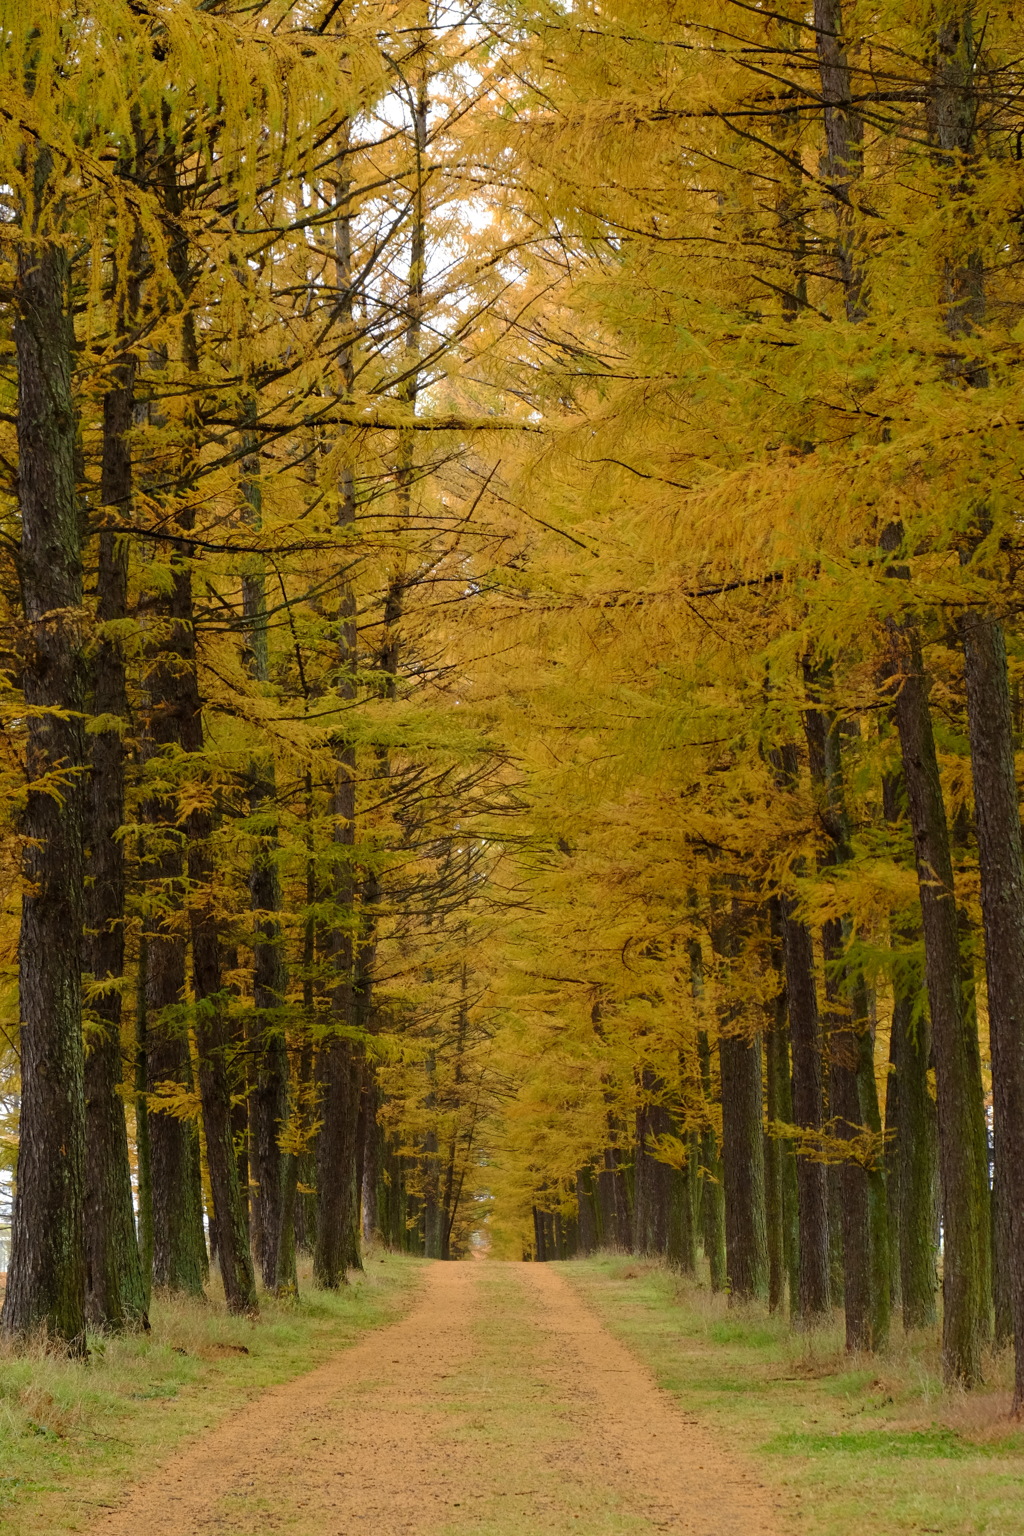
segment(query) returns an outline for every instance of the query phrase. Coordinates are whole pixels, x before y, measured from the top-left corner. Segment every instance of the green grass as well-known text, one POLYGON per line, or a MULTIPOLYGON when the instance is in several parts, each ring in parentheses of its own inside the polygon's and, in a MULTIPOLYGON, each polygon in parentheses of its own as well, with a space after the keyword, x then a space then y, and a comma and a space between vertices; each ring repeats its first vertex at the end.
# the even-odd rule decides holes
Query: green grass
POLYGON ((183 1439, 199 1433, 266 1388, 312 1369, 369 1329, 391 1322, 408 1302, 423 1270, 416 1259, 374 1253, 367 1258, 365 1273, 338 1294, 316 1291, 304 1283, 298 1301, 262 1297, 258 1321, 229 1317, 219 1302, 155 1301, 149 1335, 91 1339, 88 1362, 76 1363, 39 1351, 0 1353, 0 1533, 4 1536, 41 1536, 85 1528, 127 1483, 140 1479, 183 1439))
POLYGON ((801 1536, 900 1536, 928 1532, 948 1536, 1020 1536, 1024 1529, 1024 1434, 1008 1421, 1010 1362, 1005 1356, 989 1361, 986 1388, 970 1395, 942 1391, 935 1337, 897 1337, 891 1349, 879 1357, 849 1357, 843 1350, 840 1328, 801 1336, 762 1309, 735 1307, 653 1264, 603 1257, 564 1265, 562 1270, 615 1333, 649 1364, 660 1384, 672 1392, 756 1472, 756 1479, 780 1495, 791 1528, 801 1536))

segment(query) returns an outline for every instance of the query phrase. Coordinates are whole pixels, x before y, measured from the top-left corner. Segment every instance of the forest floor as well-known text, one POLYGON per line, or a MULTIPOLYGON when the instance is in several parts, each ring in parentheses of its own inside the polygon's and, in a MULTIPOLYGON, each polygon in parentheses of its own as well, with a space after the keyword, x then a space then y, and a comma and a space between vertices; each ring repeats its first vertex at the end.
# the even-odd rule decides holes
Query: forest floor
POLYGON ((337 1297, 311 1293, 290 1310, 273 1303, 255 1326, 197 1306, 158 1314, 155 1340, 117 1341, 85 1368, 40 1357, 0 1359, 0 1533, 11 1536, 361 1536, 773 1536, 910 1536, 1019 1536, 1024 1527, 1024 1436, 1009 1431, 1006 1394, 998 1387, 963 1398, 941 1393, 930 1340, 902 1342, 874 1362, 846 1358, 837 1335, 794 1336, 783 1320, 733 1306, 654 1265, 618 1257, 552 1265, 479 1262, 444 1265, 377 1255, 357 1284, 337 1297))
POLYGON ((758 1477, 782 1502, 790 1528, 804 1536, 909 1536, 927 1532, 947 1536, 1020 1536, 1024 1529, 1024 1434, 1009 1423, 1011 1364, 1008 1352, 987 1361, 987 1387, 969 1394, 946 1393, 941 1387, 935 1331, 907 1339, 895 1327, 892 1348, 875 1358, 846 1355, 839 1328, 802 1336, 761 1308, 741 1309, 653 1263, 621 1258, 603 1258, 558 1266, 618 1338, 651 1368, 657 1381, 713 1434, 758 1469, 758 1477))

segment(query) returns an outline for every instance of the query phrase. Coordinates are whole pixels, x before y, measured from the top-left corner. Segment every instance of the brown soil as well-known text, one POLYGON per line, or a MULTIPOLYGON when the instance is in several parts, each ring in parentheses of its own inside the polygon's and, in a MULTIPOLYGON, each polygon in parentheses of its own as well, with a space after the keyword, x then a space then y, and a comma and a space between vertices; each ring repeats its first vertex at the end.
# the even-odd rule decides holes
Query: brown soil
POLYGON ((432 1265, 418 1302, 402 1321, 366 1338, 305 1377, 270 1391, 169 1460, 91 1530, 91 1536, 461 1536, 643 1536, 656 1531, 691 1536, 778 1536, 780 1521, 764 1488, 691 1417, 678 1409, 622 1344, 614 1339, 558 1273, 548 1266, 488 1263, 432 1265))

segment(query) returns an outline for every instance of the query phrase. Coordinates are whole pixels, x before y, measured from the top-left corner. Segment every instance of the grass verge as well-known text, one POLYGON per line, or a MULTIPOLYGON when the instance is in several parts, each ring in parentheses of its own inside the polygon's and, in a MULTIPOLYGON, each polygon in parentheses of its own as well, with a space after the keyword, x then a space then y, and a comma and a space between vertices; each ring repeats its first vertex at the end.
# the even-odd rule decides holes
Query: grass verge
POLYGON ((262 1296, 259 1320, 231 1318, 217 1302, 155 1300, 149 1335, 90 1340, 91 1356, 84 1365, 37 1351, 0 1353, 0 1533, 4 1536, 48 1536, 85 1529, 103 1509, 114 1504, 126 1484, 139 1480, 184 1439, 198 1434, 266 1388, 307 1372, 368 1330, 392 1322, 407 1305, 423 1269, 417 1260, 390 1254, 370 1254, 364 1271, 341 1293, 314 1291, 300 1274, 300 1298, 291 1301, 262 1296))
POLYGON ((1024 1529, 1024 1434, 1008 1422, 1010 1363, 1006 1357, 990 1360, 986 1388, 968 1395, 943 1392, 934 1338, 899 1337, 888 1352, 873 1358, 845 1355, 840 1329, 800 1336, 761 1309, 736 1307, 657 1265, 617 1258, 598 1258, 558 1266, 609 1327, 650 1366, 659 1382, 758 1470, 759 1481, 782 1495, 793 1529, 802 1536, 901 1536, 934 1532, 944 1536, 1019 1536, 1024 1529))

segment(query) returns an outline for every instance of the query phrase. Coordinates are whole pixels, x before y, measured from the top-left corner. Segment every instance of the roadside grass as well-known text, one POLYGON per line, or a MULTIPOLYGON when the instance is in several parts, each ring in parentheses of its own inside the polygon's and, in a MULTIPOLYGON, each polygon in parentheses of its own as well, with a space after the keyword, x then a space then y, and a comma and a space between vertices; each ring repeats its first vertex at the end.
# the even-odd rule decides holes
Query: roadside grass
POLYGON ((365 1258, 365 1272, 337 1294, 314 1290, 300 1268, 300 1297, 286 1300, 261 1295, 258 1320, 228 1316, 214 1286, 207 1302, 155 1298, 149 1335, 89 1338, 89 1360, 79 1364, 37 1348, 21 1352, 0 1345, 0 1533, 4 1536, 40 1536, 85 1529, 130 1483, 140 1480, 182 1441, 201 1432, 267 1388, 311 1370, 368 1330, 391 1323, 405 1308, 423 1272, 418 1259, 373 1252, 365 1258))
POLYGON ((989 1359, 985 1388, 972 1394, 945 1392, 941 1386, 937 1341, 932 1335, 906 1336, 894 1327, 892 1347, 877 1357, 846 1355, 840 1327, 800 1335, 761 1308, 738 1307, 656 1264, 606 1256, 558 1266, 609 1327, 649 1365, 657 1379, 756 1471, 758 1480, 779 1495, 793 1530, 803 1536, 905 1536, 936 1532, 943 1536, 1020 1536, 1024 1529, 1024 1432, 1009 1422, 1011 1362, 1007 1354, 989 1359))

